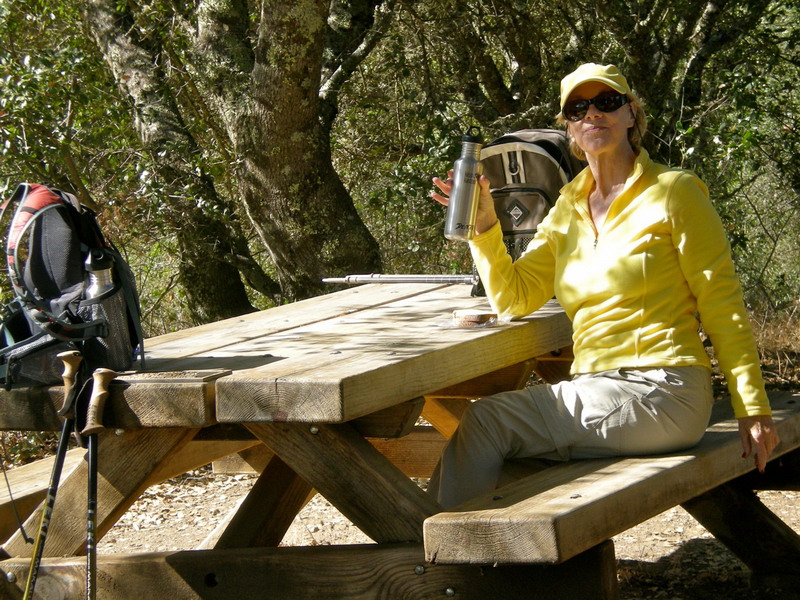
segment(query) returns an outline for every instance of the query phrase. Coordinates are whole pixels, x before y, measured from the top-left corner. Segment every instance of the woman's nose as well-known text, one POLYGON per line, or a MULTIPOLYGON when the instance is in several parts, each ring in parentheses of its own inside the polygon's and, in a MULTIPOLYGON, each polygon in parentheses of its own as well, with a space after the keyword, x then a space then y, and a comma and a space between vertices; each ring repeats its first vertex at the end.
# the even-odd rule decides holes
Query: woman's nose
POLYGON ((594 118, 601 115, 603 113, 602 112, 598 110, 594 104, 590 104, 588 108, 587 112, 584 118, 594 118))

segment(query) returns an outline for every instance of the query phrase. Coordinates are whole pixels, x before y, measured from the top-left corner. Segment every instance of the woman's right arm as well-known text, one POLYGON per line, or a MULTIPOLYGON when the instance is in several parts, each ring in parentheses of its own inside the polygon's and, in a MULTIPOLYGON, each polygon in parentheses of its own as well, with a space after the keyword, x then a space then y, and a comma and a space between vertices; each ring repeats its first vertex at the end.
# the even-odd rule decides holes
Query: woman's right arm
MULTIPOLYGON (((504 244, 488 179, 482 175, 479 180, 481 191, 476 226, 476 235, 470 242, 470 247, 475 264, 489 299, 495 311, 505 317, 522 317, 535 311, 554 295, 554 261, 551 249, 542 235, 530 243, 527 253, 513 263, 504 244)), ((450 181, 434 178, 434 184, 441 190, 442 195, 435 192, 430 195, 437 201, 446 206, 451 187, 450 181)))

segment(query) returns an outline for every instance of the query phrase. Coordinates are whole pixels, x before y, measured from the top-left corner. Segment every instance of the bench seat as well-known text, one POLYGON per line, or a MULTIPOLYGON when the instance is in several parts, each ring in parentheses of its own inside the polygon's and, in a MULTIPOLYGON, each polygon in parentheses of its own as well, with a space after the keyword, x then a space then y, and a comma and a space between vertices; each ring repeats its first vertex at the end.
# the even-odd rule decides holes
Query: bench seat
MULTIPOLYGON (((14 504, 20 519, 26 519, 45 498, 55 457, 51 456, 7 470, 8 482, 13 492, 13 504, 7 486, 4 481, 0 486, 0 540, 6 540, 18 528, 14 504)), ((68 476, 83 459, 86 451, 80 448, 69 450, 66 454, 62 474, 62 480, 68 476)), ((37 532, 28 532, 30 536, 37 532)))
MULTIPOLYGON (((451 511, 433 515, 424 521, 424 544, 427 561, 441 564, 484 564, 561 563, 670 508, 688 501, 753 470, 753 459, 742 460, 738 428, 727 401, 717 402, 711 424, 699 445, 686 451, 662 456, 628 457, 571 461, 547 468, 464 504, 451 511)), ((775 457, 800 447, 800 394, 780 392, 770 395, 774 416, 782 442, 776 450, 775 457)))

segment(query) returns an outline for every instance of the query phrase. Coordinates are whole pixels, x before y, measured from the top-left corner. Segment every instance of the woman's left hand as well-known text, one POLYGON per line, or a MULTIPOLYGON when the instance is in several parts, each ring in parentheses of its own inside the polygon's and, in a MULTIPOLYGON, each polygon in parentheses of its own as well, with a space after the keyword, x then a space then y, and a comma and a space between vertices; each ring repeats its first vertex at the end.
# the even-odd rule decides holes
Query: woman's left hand
POLYGON ((738 418, 739 431, 743 449, 743 458, 747 458, 752 455, 757 468, 762 473, 771 454, 780 441, 776 428, 771 416, 753 416, 738 418))

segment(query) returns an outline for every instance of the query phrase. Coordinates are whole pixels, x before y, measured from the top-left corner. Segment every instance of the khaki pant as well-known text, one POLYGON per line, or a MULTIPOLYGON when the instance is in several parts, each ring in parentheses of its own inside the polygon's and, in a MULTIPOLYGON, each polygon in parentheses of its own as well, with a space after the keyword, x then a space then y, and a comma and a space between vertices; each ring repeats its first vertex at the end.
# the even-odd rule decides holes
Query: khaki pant
POLYGON ((693 446, 700 440, 709 422, 713 398, 709 370, 701 366, 637 369, 620 369, 574 376, 572 380, 552 385, 539 385, 482 399, 471 404, 454 435, 447 445, 430 481, 428 490, 444 508, 449 508, 495 488, 505 459, 535 457, 561 459, 669 453, 693 446))

